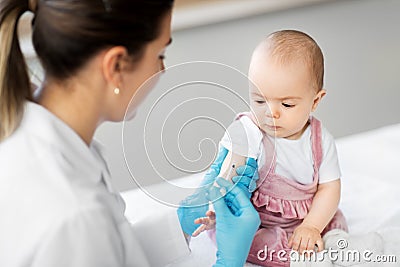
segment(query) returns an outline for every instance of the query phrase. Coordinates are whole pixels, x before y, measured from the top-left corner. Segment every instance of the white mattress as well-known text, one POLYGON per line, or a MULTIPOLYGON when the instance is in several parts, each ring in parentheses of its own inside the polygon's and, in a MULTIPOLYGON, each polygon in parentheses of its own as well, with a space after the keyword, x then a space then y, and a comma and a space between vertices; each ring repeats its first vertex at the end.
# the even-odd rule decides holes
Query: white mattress
MULTIPOLYGON (((385 254, 397 255, 397 263, 388 266, 400 266, 400 124, 398 124, 339 139, 337 143, 339 158, 342 170, 342 194, 340 206, 348 221, 350 233, 355 235, 367 233, 373 231, 377 231, 385 238, 385 254)), ((160 209, 170 209, 151 199, 138 189, 122 193, 127 205, 126 215, 129 220, 145 220, 150 215, 160 209)), ((215 259, 215 248, 206 235, 202 234, 198 237, 192 239, 191 245, 192 253, 187 260, 170 266, 211 266, 215 259)), ((192 185, 201 180, 203 174, 199 174, 179 179, 178 183, 192 185)), ((254 266, 249 263, 245 266, 254 266)))

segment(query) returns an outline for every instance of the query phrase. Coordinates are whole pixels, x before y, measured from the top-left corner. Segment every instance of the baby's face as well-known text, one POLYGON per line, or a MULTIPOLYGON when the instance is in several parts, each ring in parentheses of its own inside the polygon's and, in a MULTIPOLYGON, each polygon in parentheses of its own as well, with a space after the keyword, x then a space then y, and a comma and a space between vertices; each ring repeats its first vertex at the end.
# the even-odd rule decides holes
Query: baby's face
POLYGON ((323 89, 317 93, 312 86, 309 72, 306 66, 299 62, 282 64, 265 56, 259 56, 255 55, 252 59, 249 72, 249 77, 255 84, 258 88, 250 85, 250 104, 257 119, 259 128, 271 136, 290 139, 299 139, 308 124, 308 120, 311 112, 314 111, 325 92, 323 89))

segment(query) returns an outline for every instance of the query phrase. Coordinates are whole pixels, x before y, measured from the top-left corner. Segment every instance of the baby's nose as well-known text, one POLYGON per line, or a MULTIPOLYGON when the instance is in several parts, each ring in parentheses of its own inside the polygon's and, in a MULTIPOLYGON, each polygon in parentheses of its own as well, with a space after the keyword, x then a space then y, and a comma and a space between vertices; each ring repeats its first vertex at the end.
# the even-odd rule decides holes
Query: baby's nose
POLYGON ((280 113, 278 108, 271 105, 270 104, 266 111, 266 113, 265 113, 268 118, 278 119, 280 117, 280 113))

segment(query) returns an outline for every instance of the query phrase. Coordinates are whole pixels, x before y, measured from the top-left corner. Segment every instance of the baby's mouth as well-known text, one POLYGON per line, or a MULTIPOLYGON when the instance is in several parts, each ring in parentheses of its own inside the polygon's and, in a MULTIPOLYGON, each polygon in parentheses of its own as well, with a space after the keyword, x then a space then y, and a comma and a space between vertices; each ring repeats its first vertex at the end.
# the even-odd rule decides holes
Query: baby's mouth
POLYGON ((267 124, 265 124, 268 129, 275 131, 281 129, 282 127, 272 124, 273 125, 267 124))

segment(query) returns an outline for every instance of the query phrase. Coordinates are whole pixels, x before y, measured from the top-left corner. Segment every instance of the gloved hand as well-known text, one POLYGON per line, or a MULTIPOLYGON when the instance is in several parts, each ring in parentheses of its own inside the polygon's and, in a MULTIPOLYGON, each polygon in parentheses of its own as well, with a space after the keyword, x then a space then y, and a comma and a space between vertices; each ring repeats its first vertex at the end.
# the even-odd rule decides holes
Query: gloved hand
POLYGON ((194 223, 195 220, 201 217, 204 217, 209 208, 209 203, 206 194, 208 190, 213 184, 216 178, 220 171, 222 165, 228 153, 227 149, 221 146, 218 153, 217 157, 204 177, 203 181, 201 182, 200 186, 195 193, 189 196, 179 203, 180 205, 177 211, 179 220, 183 231, 187 234, 191 236, 195 230, 200 226, 194 223))
MULTIPOLYGON (((225 147, 221 146, 217 157, 211 166, 200 185, 200 188, 192 195, 181 201, 180 206, 177 211, 180 223, 183 230, 187 235, 192 235, 199 225, 194 223, 194 220, 204 216, 208 209, 208 202, 205 198, 205 193, 214 182, 229 151, 225 147)), ((257 161, 253 158, 248 158, 246 161, 246 165, 240 166, 236 169, 237 176, 234 176, 232 179, 244 192, 249 199, 256 187, 256 183, 259 178, 257 161)), ((229 193, 225 200, 228 206, 231 210, 233 214, 236 214, 236 207, 238 207, 238 203, 230 203, 236 199, 229 196, 229 193)))
POLYGON ((200 226, 194 222, 198 218, 206 216, 206 212, 208 211, 209 207, 209 203, 206 197, 207 189, 212 186, 210 185, 199 189, 193 194, 189 196, 180 202, 180 205, 177 211, 178 216, 183 232, 190 236, 192 235, 195 230, 200 226))
POLYGON ((239 166, 236 170, 237 176, 232 177, 232 182, 237 183, 240 188, 244 191, 249 198, 256 188, 256 183, 259 178, 258 171, 258 166, 257 161, 253 158, 247 158, 246 163, 246 165, 239 166))
MULTIPOLYGON (((256 183, 259 178, 258 173, 258 168, 257 161, 253 158, 248 158, 246 161, 246 165, 240 166, 236 169, 238 176, 233 176, 232 181, 240 188, 241 188, 247 197, 250 198, 252 193, 256 188, 256 183)), ((228 207, 231 209, 232 213, 236 215, 237 211, 235 207, 237 207, 239 203, 231 203, 236 200, 228 193, 225 197, 225 201, 228 207)))
POLYGON ((217 253, 217 260, 214 267, 230 267, 243 266, 246 260, 255 234, 260 224, 260 219, 258 214, 251 203, 248 197, 242 189, 228 181, 222 178, 217 178, 216 183, 228 192, 223 198, 221 194, 221 189, 214 186, 209 189, 208 199, 213 202, 216 215, 216 229, 217 253), (229 194, 237 214, 232 214, 224 199, 229 194))
POLYGON ((200 187, 207 187, 207 191, 210 188, 206 186, 208 185, 212 185, 214 182, 219 173, 220 173, 221 167, 229 151, 224 147, 220 146, 218 154, 214 162, 213 162, 200 185, 200 187))

